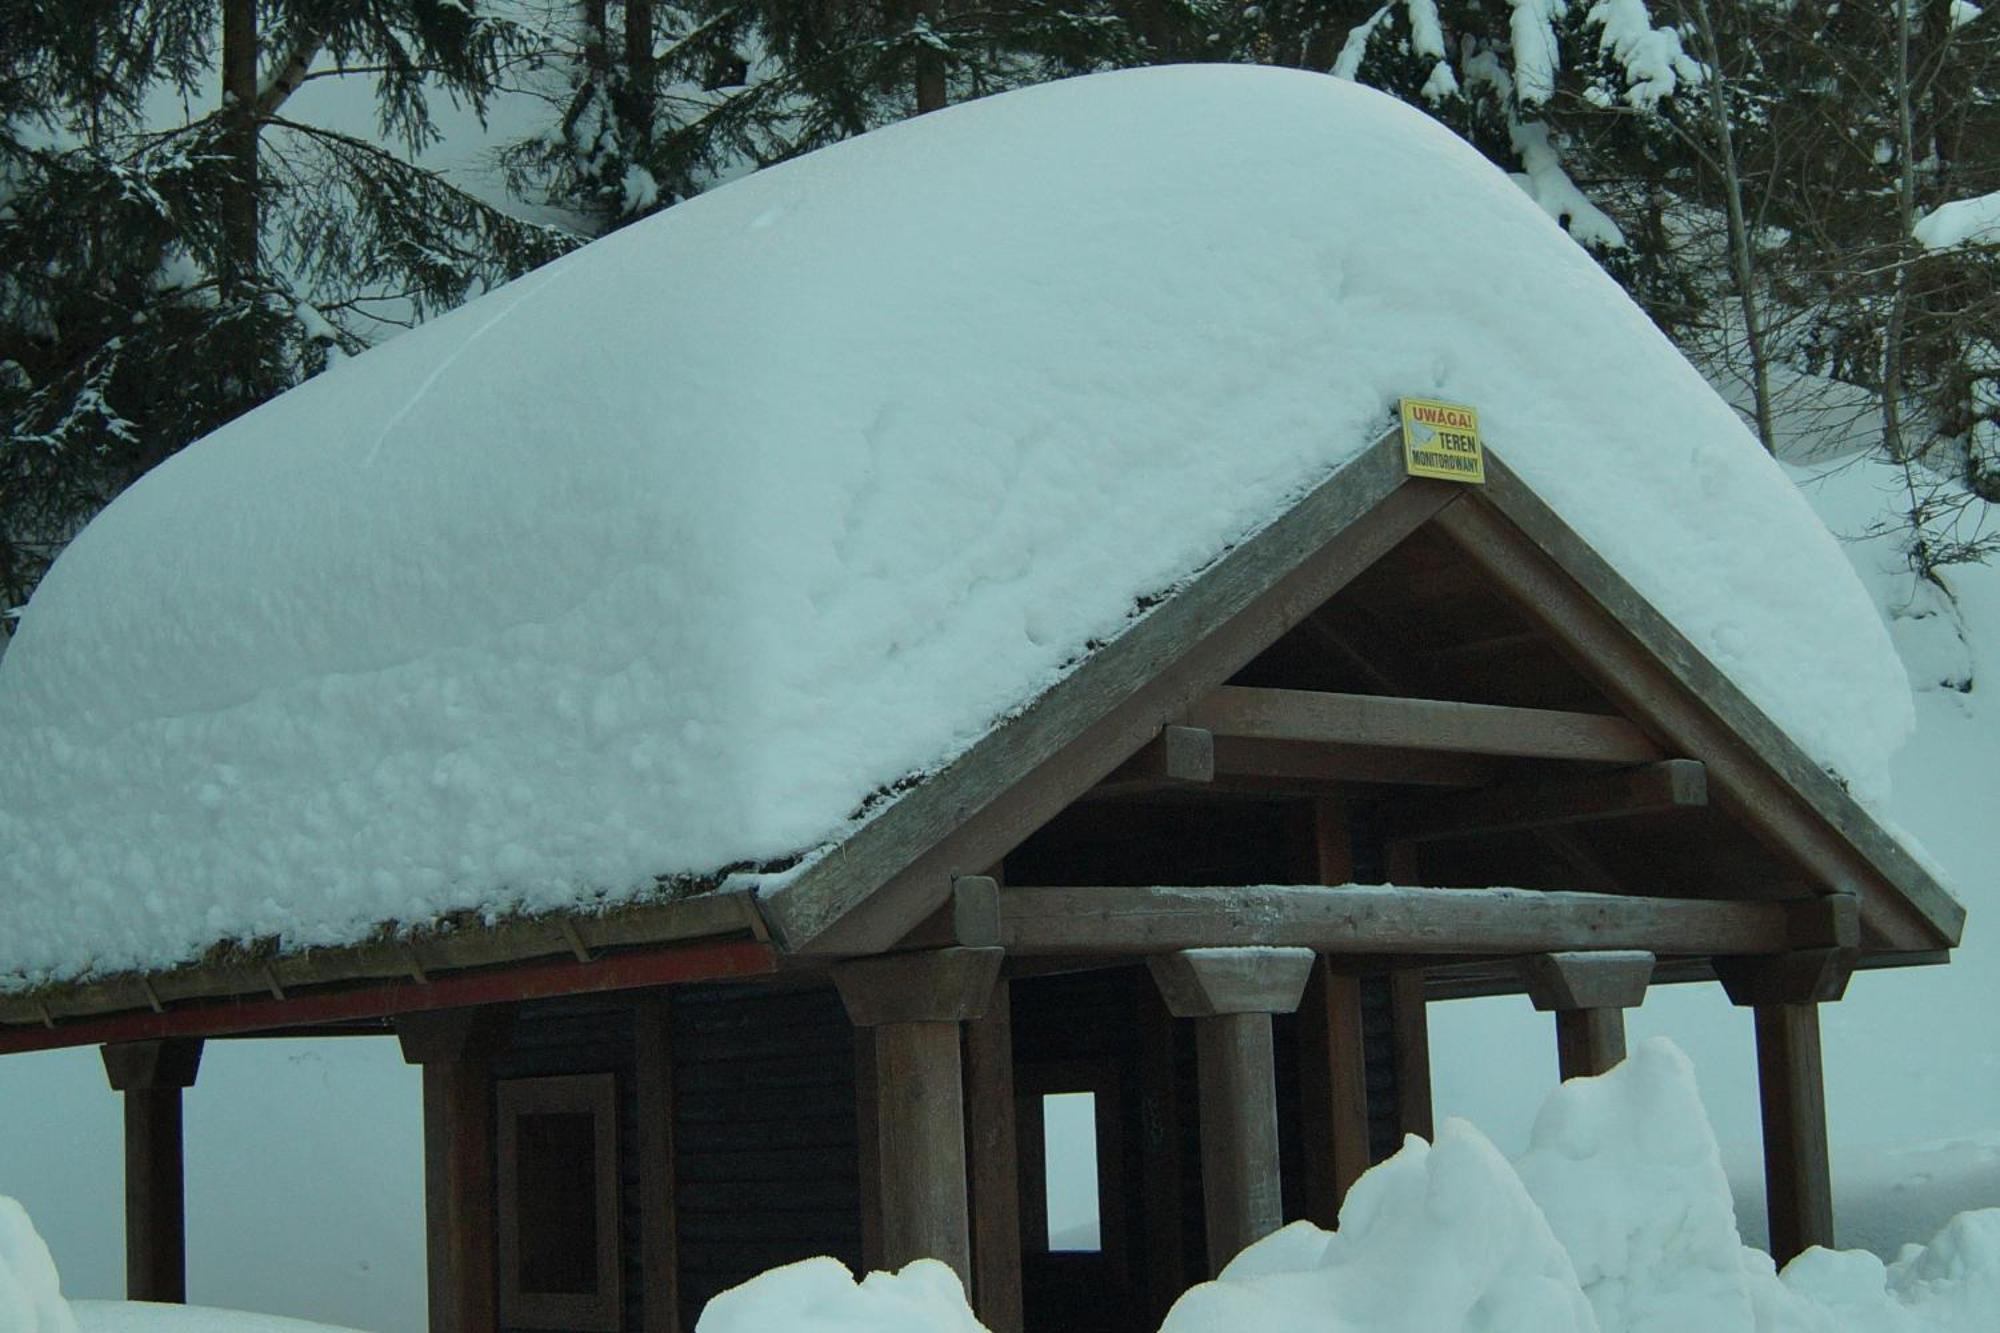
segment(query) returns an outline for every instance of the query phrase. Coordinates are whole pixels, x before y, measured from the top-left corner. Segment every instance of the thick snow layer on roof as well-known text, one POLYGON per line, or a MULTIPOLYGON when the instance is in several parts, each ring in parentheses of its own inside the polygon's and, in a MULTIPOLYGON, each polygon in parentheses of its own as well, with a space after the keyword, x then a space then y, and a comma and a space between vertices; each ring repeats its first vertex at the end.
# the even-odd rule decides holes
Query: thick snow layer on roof
POLYGON ((1382 433, 1401 394, 1476 403, 1489 442, 1815 757, 1874 795, 1911 718, 1903 669, 1836 546, 1730 412, 1626 298, 1516 187, 1440 126, 1391 99, 1329 77, 1266 69, 1173 67, 1054 84, 934 113, 732 184, 595 244, 309 383, 198 443, 136 485, 78 537, 39 590, 0 676, 0 973, 27 980, 176 962, 225 937, 326 945, 455 910, 539 909, 643 894, 659 877, 784 858, 837 838, 872 792, 945 762, 1129 622, 1136 598, 1180 583, 1382 433))

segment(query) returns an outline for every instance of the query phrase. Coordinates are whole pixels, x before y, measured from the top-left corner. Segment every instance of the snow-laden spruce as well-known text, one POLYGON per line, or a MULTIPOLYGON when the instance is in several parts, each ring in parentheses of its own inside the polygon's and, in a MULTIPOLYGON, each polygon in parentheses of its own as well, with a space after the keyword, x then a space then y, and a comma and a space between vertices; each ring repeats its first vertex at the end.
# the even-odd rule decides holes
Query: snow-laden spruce
POLYGON ((1399 394, 1476 403, 1491 445, 1813 755, 1872 799, 1911 720, 1903 671, 1837 547, 1730 412, 1607 277, 1505 177, 1443 128, 1388 98, 1328 77, 1269 69, 1170 67, 1038 87, 923 117, 749 177, 612 236, 308 383, 190 448, 131 489, 80 536, 40 587, 0 678, 0 970, 18 982, 177 962, 224 938, 325 946, 464 908, 492 914, 638 896, 665 877, 782 860, 837 840, 874 792, 940 766, 1129 624, 1137 600, 1177 586, 1383 432, 1399 394))

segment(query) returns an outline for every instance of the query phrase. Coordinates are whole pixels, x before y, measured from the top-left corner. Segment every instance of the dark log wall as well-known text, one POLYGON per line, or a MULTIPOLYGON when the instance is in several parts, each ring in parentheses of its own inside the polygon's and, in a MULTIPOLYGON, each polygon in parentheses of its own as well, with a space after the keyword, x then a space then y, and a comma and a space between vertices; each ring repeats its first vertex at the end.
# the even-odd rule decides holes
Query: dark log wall
POLYGON ((681 1328, 691 1330, 708 1298, 774 1265, 828 1253, 861 1271, 861 1201, 856 1142, 854 1030, 833 988, 786 990, 716 985, 676 990, 672 1010, 676 1204, 679 1240, 681 1328))

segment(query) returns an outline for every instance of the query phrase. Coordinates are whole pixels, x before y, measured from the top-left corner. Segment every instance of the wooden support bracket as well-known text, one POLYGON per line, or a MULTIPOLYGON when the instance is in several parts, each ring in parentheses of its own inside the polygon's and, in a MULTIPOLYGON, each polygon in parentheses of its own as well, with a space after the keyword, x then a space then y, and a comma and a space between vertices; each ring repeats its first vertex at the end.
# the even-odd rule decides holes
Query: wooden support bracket
POLYGON ((862 1027, 921 1022, 958 1022, 981 1017, 991 1000, 1003 955, 1002 949, 955 947, 924 952, 886 955, 839 963, 833 967, 833 978, 852 1022, 862 1027))
POLYGON ((1148 964, 1172 1015, 1184 1018, 1203 1018, 1226 1014, 1289 1013, 1298 1010, 1314 961, 1313 951, 1301 948, 1197 948, 1149 957, 1148 964))
POLYGON ((1643 1001, 1656 961, 1654 954, 1642 951, 1553 952, 1522 958, 1520 967, 1534 1008, 1543 1011, 1614 1010, 1638 1007, 1643 1001))

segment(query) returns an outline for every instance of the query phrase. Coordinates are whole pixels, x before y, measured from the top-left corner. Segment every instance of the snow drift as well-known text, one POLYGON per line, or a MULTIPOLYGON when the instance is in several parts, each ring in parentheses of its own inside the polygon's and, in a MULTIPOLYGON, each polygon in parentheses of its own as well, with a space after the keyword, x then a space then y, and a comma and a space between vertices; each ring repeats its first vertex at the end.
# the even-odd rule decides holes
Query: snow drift
MULTIPOLYGON (((2000 1209, 1964 1214, 1891 1266, 1864 1252, 1808 1251, 1777 1276, 1767 1256, 1741 1246, 1717 1149, 1688 1061, 1670 1042, 1658 1039, 1638 1045, 1630 1059, 1602 1078, 1571 1080, 1549 1095, 1525 1156, 1511 1165, 1470 1122, 1446 1120, 1434 1146, 1416 1138, 1354 1184, 1335 1233, 1297 1222, 1243 1251, 1215 1281, 1192 1288, 1171 1310, 1160 1333, 1706 1333, 1990 1333, 2000 1301, 2000 1209)), ((772 1271, 712 1301, 695 1333, 957 1333, 978 1328, 950 1271, 929 1261, 856 1283, 834 1260, 820 1259, 772 1271)))
POLYGON ((630 898, 665 877, 782 861, 839 839, 874 792, 948 761, 1129 623, 1138 599, 1179 585, 1380 434, 1406 393, 1476 403, 1490 443, 1814 756, 1874 797, 1911 718, 1902 667, 1835 545, 1732 414, 1605 275, 1519 190, 1448 131, 1395 100, 1325 76, 1271 69, 1173 67, 1051 84, 931 114, 747 178, 614 235, 314 380, 191 447, 120 497, 65 553, 36 594, 0 676, 0 985, 173 964, 224 938, 325 946, 468 909, 492 915, 630 898))

